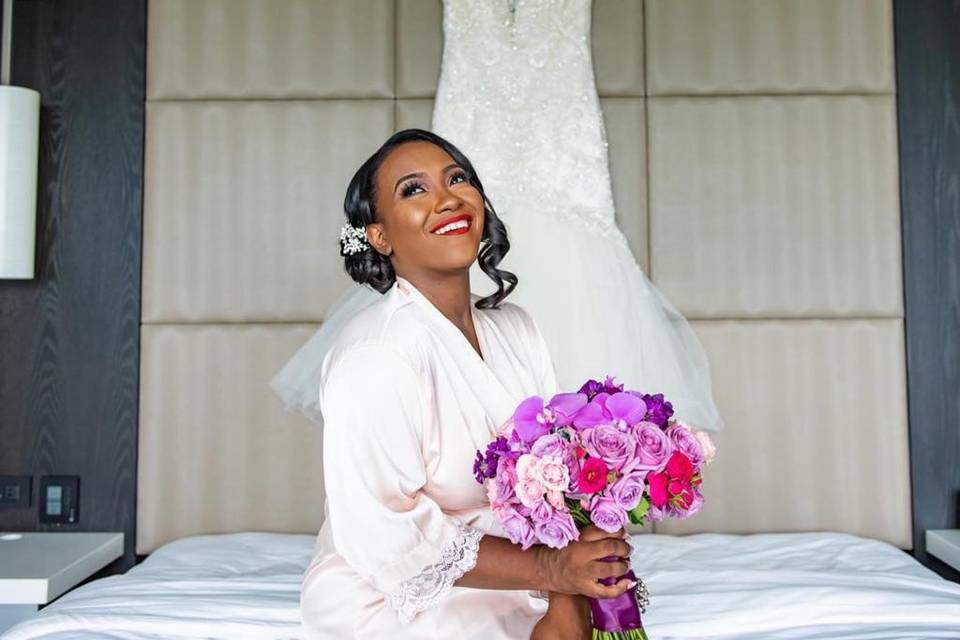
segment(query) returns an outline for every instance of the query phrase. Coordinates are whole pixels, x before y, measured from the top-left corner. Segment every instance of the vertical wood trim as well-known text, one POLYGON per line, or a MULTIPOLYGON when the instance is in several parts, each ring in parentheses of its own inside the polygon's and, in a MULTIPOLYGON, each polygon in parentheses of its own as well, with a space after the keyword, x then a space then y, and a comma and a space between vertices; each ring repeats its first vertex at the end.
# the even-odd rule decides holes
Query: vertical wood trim
POLYGON ((916 557, 945 573, 950 573, 926 553, 923 533, 928 529, 959 527, 958 498, 960 491, 960 37, 960 2, 948 0, 896 0, 894 6, 905 301, 905 332, 907 356, 914 540, 916 557))
MULTIPOLYGON (((0 473, 33 474, 35 488, 41 474, 80 475, 80 523, 60 530, 125 532, 125 555, 107 570, 123 571, 134 563, 140 312, 141 240, 142 216, 146 0, 89 0, 79 3, 48 0, 16 3, 14 17, 12 84, 33 88, 41 93, 41 116, 36 279, 27 281, 0 280, 0 443, 0 473)), ((37 523, 36 495, 31 510, 0 510, 0 530, 52 530, 37 523)))

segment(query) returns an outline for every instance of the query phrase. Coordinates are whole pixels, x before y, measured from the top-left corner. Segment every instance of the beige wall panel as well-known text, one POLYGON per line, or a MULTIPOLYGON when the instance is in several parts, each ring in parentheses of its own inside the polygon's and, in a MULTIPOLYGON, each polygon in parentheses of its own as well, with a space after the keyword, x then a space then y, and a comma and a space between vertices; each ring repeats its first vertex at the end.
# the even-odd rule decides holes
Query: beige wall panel
POLYGON ((147 100, 208 98, 385 97, 393 96, 394 2, 376 0, 150 0, 148 9, 147 100))
POLYGON ((661 533, 726 532, 736 533, 833 530, 882 539, 904 548, 912 547, 903 329, 901 319, 875 320, 783 321, 698 321, 693 324, 710 357, 717 402, 727 428, 716 437, 718 456, 704 473, 705 504, 701 512, 689 520, 659 523, 654 528, 661 533))
POLYGON ((894 61, 891 4, 889 0, 647 0, 648 75, 647 88, 649 94, 758 93, 888 93, 894 91, 894 61))
POLYGON ((434 100, 431 98, 403 98, 396 100, 396 129, 400 130, 408 128, 419 128, 432 131, 432 115, 434 100))
POLYGON ((343 221, 342 203, 346 187, 357 167, 389 136, 393 128, 393 102, 388 100, 327 100, 319 101, 215 102, 165 102, 148 104, 147 119, 142 321, 320 321, 330 302, 350 285, 338 249, 338 231, 343 221))
POLYGON ((646 272, 648 265, 646 158, 646 136, 644 100, 640 98, 606 97, 600 99, 608 143, 608 152, 617 224, 626 236, 632 251, 641 266, 646 272))
POLYGON ((591 44, 596 81, 600 94, 606 96, 642 96, 644 92, 644 43, 643 0, 596 0, 592 5, 592 15, 591 44))
POLYGON ((443 42, 442 19, 442 0, 397 0, 396 93, 398 98, 431 97, 435 96, 441 65, 443 42))
MULTIPOLYGON (((643 9, 641 0, 599 0, 593 3, 591 39, 593 59, 599 95, 641 96, 644 92, 643 77, 643 9)), ((397 97, 431 97, 435 95, 440 73, 443 45, 441 0, 397 0, 397 97)))
POLYGON ((902 314, 901 267, 895 105, 893 96, 807 97, 695 98, 652 98, 648 100, 649 120, 651 270, 653 279, 683 313, 693 317, 897 316, 902 314))
POLYGON ((321 431, 313 422, 285 410, 267 385, 269 378, 313 332, 317 325, 286 325, 209 326, 144 326, 142 334, 139 431, 137 553, 147 553, 173 539, 188 535, 255 530, 314 534, 321 524, 323 512, 321 431))

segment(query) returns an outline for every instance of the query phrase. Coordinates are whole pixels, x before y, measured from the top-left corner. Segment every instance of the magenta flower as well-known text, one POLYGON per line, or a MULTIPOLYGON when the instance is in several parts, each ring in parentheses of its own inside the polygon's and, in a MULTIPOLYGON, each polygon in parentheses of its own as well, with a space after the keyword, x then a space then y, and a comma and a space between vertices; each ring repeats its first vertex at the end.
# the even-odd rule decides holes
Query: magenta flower
POLYGON ((582 466, 577 480, 578 492, 584 494, 592 494, 603 490, 606 485, 608 469, 603 460, 599 458, 588 458, 582 466))

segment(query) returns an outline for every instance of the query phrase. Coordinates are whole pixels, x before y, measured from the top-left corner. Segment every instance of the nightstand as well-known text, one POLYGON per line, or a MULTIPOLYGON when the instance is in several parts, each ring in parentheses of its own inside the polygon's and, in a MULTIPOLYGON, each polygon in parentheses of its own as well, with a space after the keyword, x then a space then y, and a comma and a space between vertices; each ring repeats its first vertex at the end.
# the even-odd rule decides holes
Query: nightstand
POLYGON ((123 555, 124 533, 50 532, 0 532, 0 633, 19 621, 33 617, 41 605, 47 604, 75 586, 111 562, 123 555))
POLYGON ((960 529, 945 529, 941 530, 926 530, 925 535, 926 549, 928 553, 959 571, 960 571, 960 529))

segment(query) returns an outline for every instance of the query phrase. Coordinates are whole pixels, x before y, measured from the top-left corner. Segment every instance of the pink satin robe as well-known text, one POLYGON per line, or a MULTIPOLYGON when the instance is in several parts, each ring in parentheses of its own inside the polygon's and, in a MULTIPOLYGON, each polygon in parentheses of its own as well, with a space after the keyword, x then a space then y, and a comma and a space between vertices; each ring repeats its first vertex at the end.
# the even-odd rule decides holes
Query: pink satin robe
POLYGON ((526 638, 546 609, 546 602, 526 590, 482 590, 451 585, 474 564, 479 536, 485 533, 506 536, 492 517, 484 488, 473 478, 472 467, 477 449, 485 449, 522 399, 535 394, 548 397, 557 391, 556 375, 545 341, 532 317, 521 307, 504 300, 499 309, 471 309, 482 355, 482 359, 461 331, 407 280, 400 277, 382 299, 349 321, 324 361, 320 392, 324 418, 325 521, 316 540, 314 557, 303 577, 301 609, 307 639, 389 638, 502 640, 526 638))

